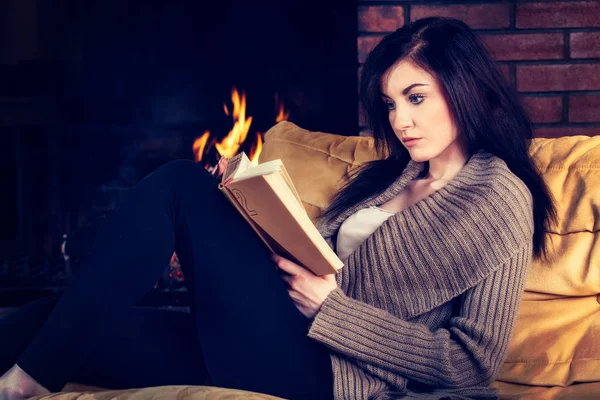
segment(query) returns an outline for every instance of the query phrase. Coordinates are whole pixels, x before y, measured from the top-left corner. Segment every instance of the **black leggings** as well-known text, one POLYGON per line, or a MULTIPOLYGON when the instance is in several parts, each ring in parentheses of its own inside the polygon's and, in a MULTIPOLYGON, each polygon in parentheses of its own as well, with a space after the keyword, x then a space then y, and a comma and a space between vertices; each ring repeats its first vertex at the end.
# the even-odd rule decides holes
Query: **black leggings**
POLYGON ((269 257, 270 252, 216 186, 216 180, 199 165, 188 161, 174 161, 160 168, 139 183, 126 202, 111 216, 82 263, 82 269, 54 307, 51 301, 40 301, 0 320, 0 334, 3 339, 0 361, 1 367, 22 352, 16 363, 50 391, 59 391, 70 379, 108 387, 129 387, 174 384, 203 384, 254 391, 286 398, 332 398, 333 387, 331 365, 328 349, 306 337, 310 321, 297 310, 288 295, 286 286, 269 257), (174 249, 178 254, 192 300, 191 314, 131 308, 154 284, 168 263, 174 249))

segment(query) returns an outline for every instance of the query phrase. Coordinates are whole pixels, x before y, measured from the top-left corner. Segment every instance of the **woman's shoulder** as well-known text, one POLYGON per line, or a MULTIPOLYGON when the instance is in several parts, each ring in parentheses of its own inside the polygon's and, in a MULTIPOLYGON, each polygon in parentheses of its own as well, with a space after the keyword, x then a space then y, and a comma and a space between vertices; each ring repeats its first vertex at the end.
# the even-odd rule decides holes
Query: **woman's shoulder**
POLYGON ((484 193, 490 197, 495 197, 499 199, 504 199, 504 202, 510 201, 518 203, 528 207, 532 204, 532 196, 527 186, 508 166, 504 160, 484 150, 481 150, 474 154, 469 162, 475 164, 469 170, 465 177, 468 189, 478 193, 484 193))
POLYGON ((508 166, 504 160, 488 152, 482 150, 472 156, 460 177, 455 194, 461 198, 461 209, 466 213, 486 221, 489 226, 507 225, 514 231, 521 231, 524 236, 529 237, 533 231, 533 202, 531 193, 526 185, 508 166))

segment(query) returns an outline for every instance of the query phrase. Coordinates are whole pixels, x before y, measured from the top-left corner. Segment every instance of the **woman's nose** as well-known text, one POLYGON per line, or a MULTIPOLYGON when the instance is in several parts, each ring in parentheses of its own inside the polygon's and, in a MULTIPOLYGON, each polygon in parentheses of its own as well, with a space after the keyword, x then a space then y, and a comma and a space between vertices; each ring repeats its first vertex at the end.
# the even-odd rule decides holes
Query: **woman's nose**
POLYGON ((412 127, 413 123, 412 118, 408 112, 397 109, 394 114, 394 118, 392 122, 392 126, 395 130, 399 131, 408 129, 412 127))

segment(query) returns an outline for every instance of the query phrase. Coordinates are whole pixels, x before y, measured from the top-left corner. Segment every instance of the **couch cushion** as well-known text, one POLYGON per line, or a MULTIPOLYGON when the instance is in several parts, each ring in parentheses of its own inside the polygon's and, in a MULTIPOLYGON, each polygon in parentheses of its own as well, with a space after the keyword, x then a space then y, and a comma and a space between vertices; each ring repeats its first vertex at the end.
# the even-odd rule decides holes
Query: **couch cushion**
POLYGON ((500 400, 512 400, 516 399, 523 400, 571 400, 575 399, 580 400, 597 400, 600 392, 600 382, 575 384, 567 387, 553 386, 555 387, 546 387, 522 385, 496 382, 492 385, 499 390, 500 396, 500 400))
POLYGON ((138 400, 169 400, 173 399, 182 400, 276 400, 282 400, 281 398, 247 391, 207 386, 162 386, 136 389, 118 390, 104 390, 98 391, 94 390, 88 391, 81 387, 74 386, 70 391, 35 397, 29 400, 138 400), (72 389, 80 389, 75 391, 72 389))
MULTIPOLYGON (((556 226, 551 227, 549 234, 553 241, 550 247, 554 257, 553 262, 534 261, 529 272, 524 295, 507 359, 498 378, 506 382, 553 386, 563 386, 575 382, 600 381, 600 315, 600 224, 600 137, 573 136, 554 139, 534 139, 529 150, 557 201, 559 221, 556 226)), ((282 122, 267 132, 260 160, 264 161, 281 158, 286 166, 310 216, 314 218, 327 206, 331 197, 339 187, 344 174, 362 163, 376 158, 372 139, 364 137, 347 137, 304 130, 289 122, 282 122)))
POLYGON ((526 282, 526 288, 508 354, 498 379, 507 382, 554 386, 562 386, 577 382, 600 381, 600 276, 600 137, 573 136, 554 139, 537 139, 532 143, 531 152, 556 200, 559 222, 550 228, 549 233, 552 243, 550 247, 553 259, 549 262, 539 259, 533 261, 526 282))
POLYGON ((313 219, 321 213, 328 205, 332 196, 341 185, 344 174, 353 168, 375 157, 373 142, 371 138, 353 136, 349 137, 305 130, 290 122, 284 121, 271 128, 265 135, 265 142, 259 158, 260 163, 275 159, 281 159, 297 189, 308 213, 313 219))
POLYGON ((558 224, 550 228, 550 236, 553 242, 552 247, 555 259, 550 264, 537 260, 532 266, 526 286, 527 291, 556 295, 573 296, 596 295, 600 293, 600 137, 573 136, 554 139, 536 139, 531 147, 531 152, 556 200, 558 215, 558 224))

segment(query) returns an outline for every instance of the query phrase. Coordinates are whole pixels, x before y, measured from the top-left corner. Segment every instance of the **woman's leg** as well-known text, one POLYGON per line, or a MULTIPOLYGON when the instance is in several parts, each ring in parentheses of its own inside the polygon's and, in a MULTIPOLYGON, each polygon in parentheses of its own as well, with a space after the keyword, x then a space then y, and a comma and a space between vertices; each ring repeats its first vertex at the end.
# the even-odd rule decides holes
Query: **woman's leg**
POLYGON ((328 350, 306 337, 309 322, 294 306, 281 279, 269 257, 269 253, 252 230, 216 187, 216 180, 200 166, 191 162, 180 161, 170 163, 156 171, 139 184, 122 207, 111 217, 84 261, 79 275, 63 295, 42 329, 18 361, 18 365, 44 386, 57 391, 71 378, 109 331, 120 328, 116 323, 145 292, 150 289, 166 265, 174 248, 178 253, 195 305, 196 326, 206 365, 213 385, 264 392, 287 398, 315 398, 332 397, 331 367, 328 350))
POLYGON ((0 346, 0 376, 10 369, 14 364, 40 330, 51 311, 56 303, 56 299, 52 298, 43 298, 35 300, 24 305, 17 310, 0 319, 0 336, 2 344, 0 346))
MULTIPOLYGON (((182 312, 137 308, 130 308, 123 318, 115 323, 116 329, 112 329, 106 333, 102 340, 89 354, 82 365, 75 372, 69 381, 113 389, 131 388, 172 384, 191 385, 203 385, 208 383, 208 374, 204 366, 193 319, 191 314, 182 312)), ((5 318, 0 319, 0 336, 2 340, 2 350, 0 354, 0 371, 4 372, 13 366, 18 358, 38 332, 56 304, 57 299, 44 298, 34 301, 25 305, 5 318)))
POLYGON ((167 385, 207 385, 209 381, 207 372, 198 340, 192 315, 184 312, 137 308, 131 308, 123 320, 116 323, 118 329, 114 329, 93 349, 70 381, 79 383, 114 389, 136 388, 167 385))
POLYGON ((183 202, 178 209, 185 215, 175 229, 178 255, 183 267, 193 265, 195 276, 185 276, 193 281, 197 330, 208 370, 214 385, 237 388, 272 394, 287 398, 308 398, 312 399, 331 398, 333 394, 331 363, 328 349, 306 337, 310 321, 299 312, 288 295, 286 286, 270 257, 270 252, 243 218, 216 187, 213 178, 199 168, 181 165, 183 182, 198 182, 187 187, 189 202, 183 202))

